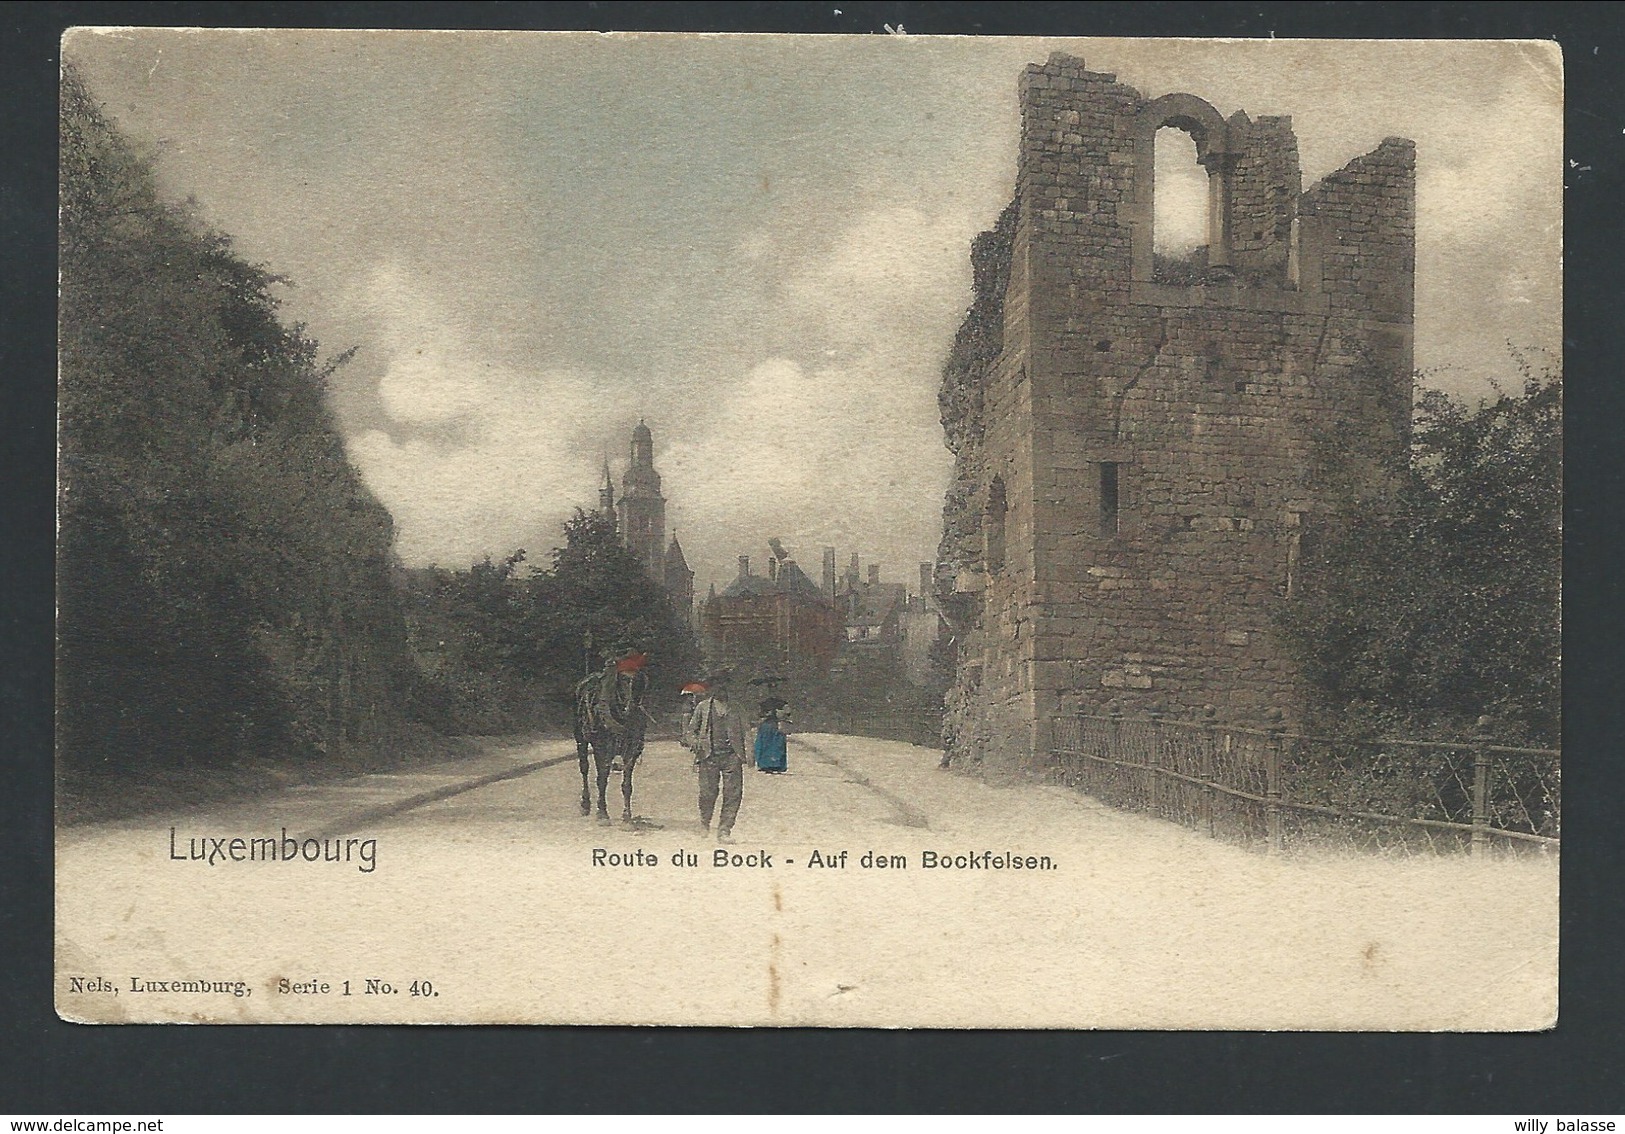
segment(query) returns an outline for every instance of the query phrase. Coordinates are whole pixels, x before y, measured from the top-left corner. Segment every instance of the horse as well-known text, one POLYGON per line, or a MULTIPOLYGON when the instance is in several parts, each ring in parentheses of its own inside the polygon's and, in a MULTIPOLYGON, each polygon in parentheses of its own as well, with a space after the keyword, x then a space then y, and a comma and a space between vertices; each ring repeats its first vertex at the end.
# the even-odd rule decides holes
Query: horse
POLYGON ((593 810, 588 775, 589 749, 595 763, 598 799, 597 812, 599 824, 609 824, 606 796, 613 762, 620 760, 622 767, 623 824, 633 824, 632 800, 634 767, 642 753, 649 716, 643 705, 649 686, 648 674, 640 667, 630 670, 618 666, 613 673, 588 676, 576 685, 573 720, 582 783, 581 814, 586 817, 593 810))

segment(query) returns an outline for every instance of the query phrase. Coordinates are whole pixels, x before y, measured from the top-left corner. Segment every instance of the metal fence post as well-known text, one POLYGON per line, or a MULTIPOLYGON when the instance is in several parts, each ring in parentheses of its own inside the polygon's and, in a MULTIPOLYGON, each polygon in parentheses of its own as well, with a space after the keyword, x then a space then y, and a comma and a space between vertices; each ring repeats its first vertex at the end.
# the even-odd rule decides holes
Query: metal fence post
MULTIPOLYGON (((1121 732, 1123 713, 1121 702, 1114 700, 1109 707, 1108 751, 1101 754, 1109 759, 1116 760, 1123 759, 1121 732)), ((1098 782, 1105 784, 1117 782, 1121 776, 1120 766, 1116 765, 1102 765, 1098 772, 1098 782)))
POLYGON ((1087 748, 1086 744, 1088 705, 1080 698, 1076 714, 1076 742, 1065 754, 1063 765, 1063 774, 1068 785, 1072 785, 1081 778, 1083 768, 1087 761, 1087 748))
POLYGON ((1203 722, 1201 736, 1199 776, 1202 782, 1202 819, 1210 838, 1215 835, 1213 768, 1213 758, 1216 742, 1216 708, 1212 705, 1205 705, 1202 711, 1203 722))
POLYGON ((1151 749, 1147 760, 1146 807, 1149 813, 1155 815, 1160 813, 1160 784, 1163 759, 1164 739, 1162 719, 1163 711, 1161 703, 1154 703, 1148 710, 1151 727, 1151 749))
POLYGON ((1486 747, 1493 722, 1489 716, 1480 716, 1477 721, 1473 740, 1472 831, 1469 852, 1472 856, 1482 854, 1487 843, 1490 820, 1488 801, 1489 797, 1490 763, 1486 747))
POLYGON ((1266 811, 1269 853, 1278 854, 1282 849, 1281 798, 1281 757, 1283 741, 1283 715, 1279 709, 1271 709, 1268 714, 1269 721, 1266 748, 1266 811))

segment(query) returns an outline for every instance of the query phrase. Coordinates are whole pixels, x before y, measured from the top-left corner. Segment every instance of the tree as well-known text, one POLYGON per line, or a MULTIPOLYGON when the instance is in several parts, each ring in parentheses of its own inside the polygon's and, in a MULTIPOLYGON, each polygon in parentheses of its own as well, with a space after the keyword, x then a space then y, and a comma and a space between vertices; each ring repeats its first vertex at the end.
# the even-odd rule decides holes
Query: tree
POLYGON ((650 654, 651 689, 657 697, 673 695, 679 686, 697 675, 701 660, 693 636, 663 587, 652 579, 621 542, 612 519, 601 513, 578 510, 564 525, 565 544, 554 552, 552 573, 537 581, 538 637, 555 688, 567 688, 596 660, 587 658, 589 632, 592 652, 602 656, 613 650, 633 650, 650 654))
POLYGON ((1391 497, 1364 499, 1333 526, 1306 535, 1301 560, 1302 587, 1286 607, 1280 625, 1319 693, 1324 710, 1404 721, 1414 727, 1460 730, 1487 713, 1504 729, 1543 743, 1556 743, 1560 720, 1561 484, 1561 386, 1555 378, 1534 375, 1526 369, 1524 388, 1470 408, 1431 390, 1418 402, 1410 463, 1391 497))
POLYGON ((203 228, 183 208, 161 201, 150 163, 114 128, 71 68, 64 74, 61 133, 61 260, 59 634, 60 752, 68 778, 173 764, 206 769, 254 757, 310 757, 365 737, 393 715, 410 673, 399 601, 390 580, 392 520, 349 464, 325 396, 333 365, 318 365, 316 344, 277 318, 276 276, 237 257, 227 237, 203 228))
POLYGON ((419 716, 448 731, 494 733, 561 723, 572 709, 574 686, 585 673, 596 671, 606 655, 637 651, 650 655, 651 689, 657 698, 674 695, 677 685, 696 676, 701 661, 691 635, 665 592, 622 545, 613 522, 602 515, 578 510, 564 525, 565 544, 553 552, 551 570, 523 577, 516 569, 526 556, 520 549, 496 565, 488 558, 465 571, 406 572, 413 637, 427 666, 414 699, 419 716))

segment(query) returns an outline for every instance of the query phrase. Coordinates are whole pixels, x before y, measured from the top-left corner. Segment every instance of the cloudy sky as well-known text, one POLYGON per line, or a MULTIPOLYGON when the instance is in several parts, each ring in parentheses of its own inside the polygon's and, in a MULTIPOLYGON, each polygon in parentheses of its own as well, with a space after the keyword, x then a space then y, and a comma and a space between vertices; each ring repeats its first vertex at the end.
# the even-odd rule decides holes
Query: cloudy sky
POLYGON ((1471 399, 1520 380, 1509 346, 1555 366, 1560 339, 1561 73, 1554 49, 1528 44, 603 35, 526 33, 197 32, 130 29, 71 34, 64 48, 117 122, 156 159, 164 187, 235 238, 243 255, 291 278, 284 309, 333 355, 360 346, 335 380, 335 405, 353 460, 395 516, 401 557, 457 567, 522 546, 541 559, 573 507, 593 503, 605 451, 619 472, 633 425, 647 419, 675 525, 703 590, 776 535, 811 568, 827 543, 904 580, 934 554, 949 467, 935 403, 941 365, 970 297, 968 241, 992 223, 1013 190, 1021 67, 1063 48, 1151 96, 1189 90, 1229 113, 1292 115, 1307 184, 1395 134, 1418 142, 1417 364, 1430 383, 1471 399))

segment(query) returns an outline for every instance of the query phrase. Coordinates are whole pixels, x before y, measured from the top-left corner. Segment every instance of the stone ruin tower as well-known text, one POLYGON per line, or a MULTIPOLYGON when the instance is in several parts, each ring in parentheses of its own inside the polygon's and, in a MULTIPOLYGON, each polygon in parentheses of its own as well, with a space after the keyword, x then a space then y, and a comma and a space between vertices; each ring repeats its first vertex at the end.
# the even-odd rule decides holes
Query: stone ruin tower
POLYGON ((1290 118, 1222 114, 1189 93, 1152 99, 1059 53, 1020 78, 1022 127, 1015 200, 972 248, 975 296, 945 370, 941 401, 948 445, 957 454, 935 584, 957 645, 955 681, 947 696, 946 736, 955 762, 1020 765, 1044 754, 1054 717, 1083 708, 1193 712, 1212 704, 1223 721, 1259 721, 1275 708, 1293 720, 1303 705, 1305 684, 1272 630, 1272 615, 1293 590, 1301 546, 1355 497, 1379 490, 1407 452, 1411 408, 1414 251, 1414 144, 1393 137, 1303 191, 1290 118), (1189 261, 1167 263, 1153 253, 1154 137, 1167 125, 1189 134, 1208 179, 1208 245, 1189 261))

